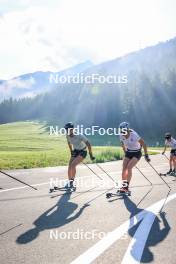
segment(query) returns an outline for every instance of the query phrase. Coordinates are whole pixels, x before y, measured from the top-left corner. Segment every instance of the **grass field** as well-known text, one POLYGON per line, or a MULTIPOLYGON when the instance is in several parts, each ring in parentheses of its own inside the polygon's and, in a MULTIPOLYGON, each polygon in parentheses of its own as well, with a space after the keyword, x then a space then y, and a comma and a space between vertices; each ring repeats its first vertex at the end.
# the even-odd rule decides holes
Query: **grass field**
MULTIPOLYGON (((15 123, 12 123, 0 125, 0 169, 32 168, 37 167, 43 167, 54 166, 67 165, 70 156, 65 137, 63 136, 50 136, 46 130, 44 125, 36 122, 19 122, 15 123)), ((117 147, 102 146, 98 147, 93 147, 93 152, 96 157, 96 162, 102 162, 116 160, 121 159, 123 154, 121 148, 117 147)), ((88 157, 85 162, 90 162, 88 157)))

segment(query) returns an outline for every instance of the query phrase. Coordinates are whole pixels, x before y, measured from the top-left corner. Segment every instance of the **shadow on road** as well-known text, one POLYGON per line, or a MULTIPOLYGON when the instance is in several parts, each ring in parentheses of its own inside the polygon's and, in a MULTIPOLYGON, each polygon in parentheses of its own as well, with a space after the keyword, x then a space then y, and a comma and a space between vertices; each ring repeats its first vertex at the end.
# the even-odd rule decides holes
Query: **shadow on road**
MULTIPOLYGON (((168 223, 166 218, 166 214, 163 212, 158 215, 160 216, 154 215, 151 211, 147 211, 143 209, 138 208, 134 202, 128 197, 124 198, 124 203, 127 209, 130 213, 130 225, 131 227, 128 232, 131 237, 135 239, 135 241, 132 248, 130 253, 135 260, 141 263, 148 263, 154 261, 154 256, 150 249, 150 247, 152 247, 156 246, 166 238, 171 228, 170 227, 168 223), (141 244, 141 240, 145 237, 142 237, 142 231, 140 237, 135 235, 136 232, 145 219, 147 215, 151 218, 155 219, 149 233, 143 252, 142 257, 141 257, 139 252, 141 244), (143 213, 143 217, 140 219, 136 219, 139 215, 135 217, 133 217, 139 213, 143 213), (134 225, 134 220, 138 224, 134 225), (139 258, 140 255, 140 260, 139 258)), ((148 226, 151 224, 147 222, 148 226)), ((144 226, 147 228, 147 225, 144 226)))
POLYGON ((64 194, 59 200, 56 205, 55 205, 49 209, 36 219, 33 223, 35 227, 27 231, 19 236, 16 241, 19 244, 26 244, 31 242, 39 236, 40 232, 45 231, 43 230, 58 228, 67 224, 73 221, 79 217, 87 206, 88 205, 84 205, 74 216, 70 217, 78 207, 79 206, 75 203, 69 201, 71 196, 71 192, 70 194, 68 193, 69 194, 64 194))

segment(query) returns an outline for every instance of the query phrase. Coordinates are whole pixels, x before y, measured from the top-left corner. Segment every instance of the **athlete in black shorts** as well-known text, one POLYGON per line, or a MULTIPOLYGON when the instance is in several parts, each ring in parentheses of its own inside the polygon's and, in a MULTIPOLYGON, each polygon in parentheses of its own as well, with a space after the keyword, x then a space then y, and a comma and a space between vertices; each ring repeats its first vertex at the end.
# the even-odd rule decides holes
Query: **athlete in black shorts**
POLYGON ((144 141, 134 130, 130 129, 129 124, 130 123, 124 122, 119 125, 119 127, 121 132, 120 137, 121 145, 125 154, 124 160, 123 161, 122 180, 124 186, 120 190, 121 193, 125 192, 129 192, 128 191, 129 184, 132 176, 132 170, 134 166, 138 163, 142 155, 141 148, 143 147, 145 155, 146 162, 150 162, 150 159, 147 152, 147 147, 144 141))

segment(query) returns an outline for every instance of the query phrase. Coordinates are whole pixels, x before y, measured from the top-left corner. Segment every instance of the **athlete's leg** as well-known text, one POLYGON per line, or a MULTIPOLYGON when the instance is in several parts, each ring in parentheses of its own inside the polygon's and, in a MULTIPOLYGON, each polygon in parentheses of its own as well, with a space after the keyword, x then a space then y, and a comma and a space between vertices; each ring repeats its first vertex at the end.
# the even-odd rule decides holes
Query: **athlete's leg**
POLYGON ((75 158, 75 157, 72 156, 70 159, 68 169, 68 179, 70 180, 72 177, 72 169, 71 165, 75 158))
POLYGON ((68 174, 69 180, 74 180, 76 173, 76 166, 81 163, 84 159, 83 157, 79 155, 80 156, 78 156, 71 161, 69 165, 69 176, 68 174))
POLYGON ((128 164, 130 161, 130 159, 126 157, 123 159, 122 177, 122 181, 126 181, 125 180, 127 181, 127 177, 128 173, 127 168, 128 164))
POLYGON ((138 162, 140 160, 135 157, 133 157, 129 162, 127 166, 127 182, 130 183, 132 175, 132 170, 134 166, 135 166, 138 162))
POLYGON ((172 164, 174 164, 174 159, 172 158, 174 158, 172 154, 171 153, 169 162, 170 166, 170 170, 172 170, 172 164))
POLYGON ((173 166, 176 173, 176 156, 174 154, 173 159, 173 166))
POLYGON ((123 193, 123 192, 128 191, 127 177, 128 175, 127 167, 129 162, 130 162, 130 158, 124 157, 123 161, 122 172, 122 185, 119 190, 123 193))

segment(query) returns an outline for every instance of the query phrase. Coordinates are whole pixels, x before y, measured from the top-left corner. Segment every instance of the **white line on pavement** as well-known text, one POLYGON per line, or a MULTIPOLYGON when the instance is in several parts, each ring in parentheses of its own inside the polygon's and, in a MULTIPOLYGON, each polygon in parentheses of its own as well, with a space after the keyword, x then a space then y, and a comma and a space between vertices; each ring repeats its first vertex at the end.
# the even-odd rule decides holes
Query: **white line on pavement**
MULTIPOLYGON (((21 187, 16 187, 2 190, 0 190, 0 193, 12 191, 17 190, 28 188, 31 188, 27 186, 23 186, 21 187)), ((43 183, 30 185, 34 187, 39 186, 45 185, 51 183, 49 182, 45 182, 43 183)))
POLYGON ((152 208, 152 212, 148 212, 146 216, 144 218, 134 235, 130 243, 122 261, 121 264, 125 264, 128 263, 133 264, 140 263, 146 242, 148 238, 149 234, 155 219, 160 209, 162 204, 161 203, 152 208))
MULTIPOLYGON (((17 190, 28 188, 31 188, 27 186, 23 186, 21 187, 17 187, 1 190, 0 189, 0 193, 12 191, 17 190)), ((42 182, 44 183, 35 184, 31 184, 31 186, 35 187, 45 185, 50 184, 50 182, 42 182)), ((91 175, 87 175, 82 177, 78 177, 78 179, 83 179, 92 177, 96 177, 94 175, 90 174, 91 175)), ((59 185, 59 183, 63 183, 64 179, 63 180, 59 180, 58 183, 59 185)), ((100 176, 104 176, 107 174, 103 173, 101 174, 98 175, 100 176)), ((111 175, 112 173, 112 175, 117 173, 117 171, 115 172, 110 173, 111 175)), ((52 178, 54 178, 53 176, 52 178)))
MULTIPOLYGON (((27 188, 30 188, 27 186, 19 186, 21 187, 17 187, 1 190, 0 189, 0 193, 12 191, 19 190, 27 188)), ((42 182, 44 183, 34 184, 30 184, 34 187, 45 185, 49 184, 51 182, 42 182)), ((117 171, 107 172, 107 173, 111 175, 115 175, 115 174, 117 175, 121 173, 121 170, 115 170, 117 171)), ((87 178, 92 177, 96 177, 91 174, 90 175, 82 176, 84 177, 79 177, 79 179, 87 178)), ((163 164, 158 166, 155 166, 155 168, 159 168, 164 166, 165 167, 163 164)), ((102 173, 97 175, 101 176, 105 176, 106 174, 104 173, 102 173)), ((146 170, 149 168, 144 167, 140 167, 140 169, 144 169, 146 170)), ((60 182, 64 181, 62 180, 58 181, 60 182)))
MULTIPOLYGON (((162 207, 165 200, 165 198, 164 198, 141 212, 137 214, 125 222, 102 239, 86 251, 72 262, 70 263, 73 264, 90 264, 106 250, 118 240, 125 234, 127 233, 129 229, 130 229, 140 221, 143 219, 144 223, 142 221, 142 226, 136 234, 136 235, 130 244, 130 246, 128 249, 123 261, 123 264, 130 263, 137 263, 141 262, 139 261, 134 260, 134 256, 131 256, 131 246, 133 246, 135 242, 135 239, 140 239, 139 246, 141 242, 141 245, 137 251, 141 250, 135 258, 140 258, 142 255, 149 232, 153 222, 158 213, 162 207), (148 230, 144 233, 141 232, 146 228, 148 230), (147 217, 146 219, 145 221, 145 217, 147 217), (141 235, 145 235, 144 237, 141 235), (153 215, 152 217, 150 216, 153 215)), ((167 200, 165 204, 175 199, 176 199, 176 193, 175 193, 171 195, 170 195, 167 200)))

